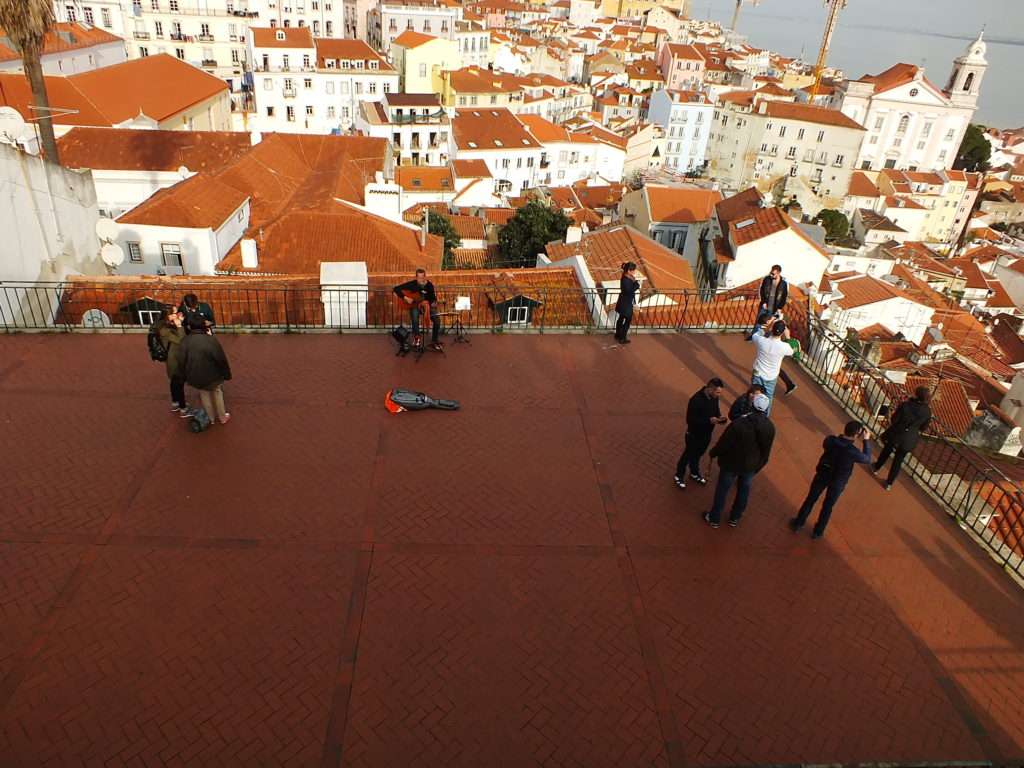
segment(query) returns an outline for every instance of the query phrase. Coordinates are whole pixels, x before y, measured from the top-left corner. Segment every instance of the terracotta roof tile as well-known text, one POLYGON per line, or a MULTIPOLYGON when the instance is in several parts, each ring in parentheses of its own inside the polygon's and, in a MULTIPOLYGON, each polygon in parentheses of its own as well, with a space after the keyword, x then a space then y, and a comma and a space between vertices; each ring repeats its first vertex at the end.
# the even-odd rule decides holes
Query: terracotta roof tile
POLYGON ((728 229, 729 224, 734 220, 752 217, 761 209, 762 201, 761 195, 755 187, 750 187, 745 190, 722 200, 715 205, 716 214, 723 230, 728 229))
POLYGON ((62 165, 71 168, 142 171, 176 171, 183 166, 194 172, 218 170, 235 161, 252 147, 249 133, 122 129, 87 127, 76 127, 57 139, 62 165))
POLYGON ((404 48, 411 49, 415 48, 438 39, 431 35, 420 33, 410 29, 406 29, 393 41, 392 45, 398 45, 404 48))
POLYGON ((838 110, 807 104, 776 101, 765 101, 765 114, 776 119, 794 120, 825 125, 829 125, 863 131, 865 128, 838 110))
POLYGON ((158 191, 138 206, 120 217, 117 221, 122 224, 152 225, 172 227, 217 229, 245 202, 249 195, 230 186, 208 174, 200 173, 167 188, 158 191))
MULTIPOLYGON (((74 22, 56 22, 45 35, 42 55, 47 56, 68 51, 77 50, 94 46, 114 43, 123 45, 124 40, 98 27, 74 22)), ((4 30, 0 27, 0 62, 9 61, 19 61, 22 57, 4 30)))
POLYGON ((271 48, 308 49, 314 48, 313 36, 310 27, 304 26, 300 27, 250 27, 254 48, 271 48))
POLYGON ((691 188, 651 185, 644 186, 650 211, 651 222, 693 223, 709 221, 717 204, 723 200, 719 191, 696 188, 691 188))
POLYGON ((499 150, 505 152, 518 149, 538 148, 541 146, 521 122, 507 109, 482 109, 478 110, 458 110, 452 123, 456 144, 460 150, 499 150))
POLYGON ((376 71, 382 73, 396 73, 394 67, 383 58, 365 42, 357 39, 335 38, 315 38, 314 42, 316 47, 318 68, 326 68, 326 60, 339 61, 343 60, 356 61, 363 61, 366 68, 362 75, 371 75, 376 71), (369 69, 369 62, 376 62, 377 70, 369 69))
POLYGON ((447 166, 414 166, 408 165, 395 168, 395 182, 408 191, 454 191, 454 180, 451 168, 447 166))
POLYGON ((486 238, 483 220, 479 217, 466 215, 452 215, 448 217, 454 229, 463 240, 482 240, 486 238))
POLYGON ((480 159, 457 159, 451 162, 456 177, 461 178, 491 178, 492 176, 484 160, 480 159))
POLYGON ((875 183, 863 172, 857 171, 852 174, 848 195, 853 196, 877 198, 883 196, 875 183))

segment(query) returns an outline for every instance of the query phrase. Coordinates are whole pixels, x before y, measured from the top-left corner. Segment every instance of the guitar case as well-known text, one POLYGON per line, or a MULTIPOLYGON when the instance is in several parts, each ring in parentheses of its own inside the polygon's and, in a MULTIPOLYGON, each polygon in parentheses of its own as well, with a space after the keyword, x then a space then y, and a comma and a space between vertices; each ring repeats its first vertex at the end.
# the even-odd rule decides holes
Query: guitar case
POLYGON ((413 411, 430 409, 451 410, 457 410, 461 407, 458 401, 432 398, 424 393, 397 388, 388 392, 385 399, 385 406, 393 413, 399 413, 403 411, 413 411))

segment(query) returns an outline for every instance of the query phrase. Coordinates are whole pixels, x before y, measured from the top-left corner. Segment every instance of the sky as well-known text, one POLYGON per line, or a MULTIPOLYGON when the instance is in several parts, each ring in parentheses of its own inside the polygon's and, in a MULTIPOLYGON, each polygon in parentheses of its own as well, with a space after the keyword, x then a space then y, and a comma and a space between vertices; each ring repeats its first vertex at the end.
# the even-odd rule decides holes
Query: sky
MULTIPOLYGON (((928 78, 940 88, 944 88, 954 60, 985 26, 989 66, 983 85, 976 121, 1001 128, 1024 127, 1024 85, 1019 74, 1024 70, 1024 0, 849 0, 846 8, 842 11, 828 61, 852 77, 877 73, 900 61, 925 67, 928 78)), ((762 0, 759 6, 744 5, 738 28, 752 44, 795 57, 803 51, 805 60, 813 61, 817 57, 826 15, 824 0, 762 0)), ((692 0, 691 13, 696 18, 713 18, 728 24, 735 6, 734 0, 692 0)))

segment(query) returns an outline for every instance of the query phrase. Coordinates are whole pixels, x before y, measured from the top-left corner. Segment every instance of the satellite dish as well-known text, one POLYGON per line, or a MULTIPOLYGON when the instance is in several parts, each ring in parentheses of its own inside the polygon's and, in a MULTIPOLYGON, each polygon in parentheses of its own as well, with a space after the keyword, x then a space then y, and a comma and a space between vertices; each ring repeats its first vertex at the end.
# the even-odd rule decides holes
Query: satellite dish
POLYGON ((123 263, 124 259, 124 253, 121 247, 114 243, 108 243, 103 245, 100 251, 101 260, 108 266, 112 267, 116 267, 123 263))
POLYGON ((27 126, 26 122, 20 113, 16 110, 7 106, 0 106, 0 141, 7 143, 14 143, 25 135, 27 126))
POLYGON ((112 324, 108 315, 102 311, 94 308, 90 309, 83 313, 82 318, 82 326, 87 328, 110 327, 112 324))
POLYGON ((95 231, 98 238, 103 241, 110 242, 116 239, 119 232, 119 228, 117 224, 114 220, 107 218, 100 218, 95 225, 95 231))

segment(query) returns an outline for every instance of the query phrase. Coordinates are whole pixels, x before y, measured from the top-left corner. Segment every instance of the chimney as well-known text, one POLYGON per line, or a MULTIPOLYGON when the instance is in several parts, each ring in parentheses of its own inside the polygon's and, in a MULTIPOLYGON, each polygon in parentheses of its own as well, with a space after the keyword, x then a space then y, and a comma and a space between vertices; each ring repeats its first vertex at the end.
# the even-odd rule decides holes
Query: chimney
POLYGON ((258 266, 258 254, 256 241, 252 239, 246 238, 241 240, 241 246, 242 266, 246 269, 256 269, 258 266))
POLYGON ((573 244, 579 242, 582 238, 582 228, 577 226, 571 226, 567 228, 565 240, 566 244, 573 244))
POLYGON ((254 146, 258 144, 262 141, 262 136, 261 132, 257 130, 250 131, 250 138, 251 146, 254 146))
POLYGON ((429 207, 425 207, 423 221, 420 233, 420 249, 421 253, 425 249, 426 239, 429 229, 429 207))

